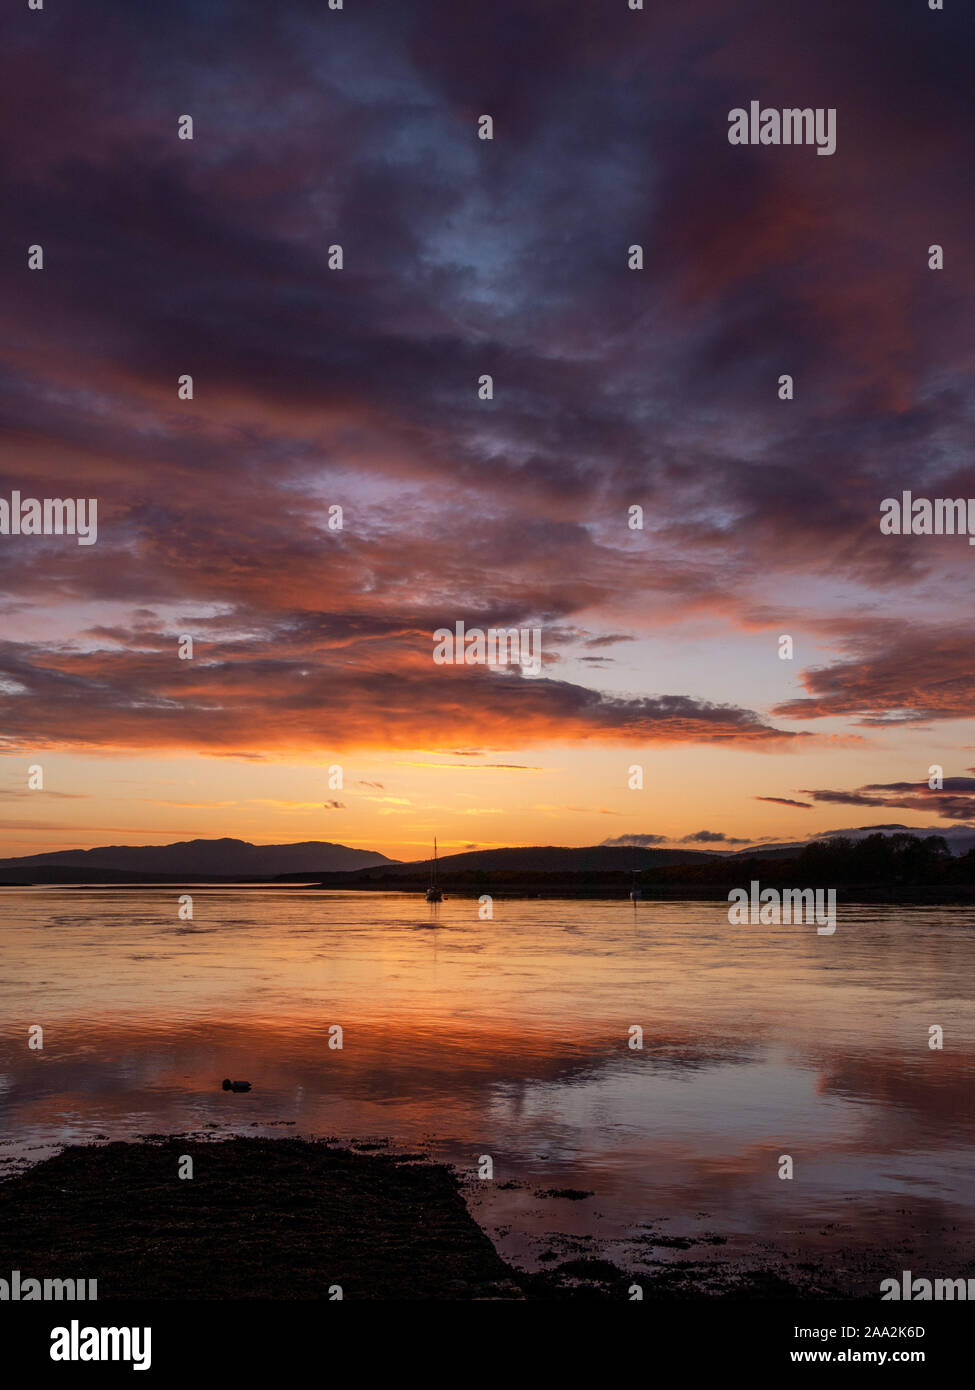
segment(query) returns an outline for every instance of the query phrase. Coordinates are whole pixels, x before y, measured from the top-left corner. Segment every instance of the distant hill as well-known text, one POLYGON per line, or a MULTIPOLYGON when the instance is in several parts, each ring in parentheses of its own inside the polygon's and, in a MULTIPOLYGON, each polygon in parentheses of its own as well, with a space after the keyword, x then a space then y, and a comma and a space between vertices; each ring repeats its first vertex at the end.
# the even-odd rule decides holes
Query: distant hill
MULTIPOLYGON (((714 859, 715 855, 708 852, 596 845, 578 848, 553 846, 505 848, 471 851, 439 857, 439 869, 443 875, 454 875, 472 872, 553 873, 563 872, 576 873, 626 872, 635 869, 643 870, 665 865, 691 863, 714 859)), ((396 864, 382 869, 383 878, 425 876, 433 865, 433 858, 396 864)))
POLYGON ((272 878, 287 874, 316 876, 322 873, 349 871, 369 866, 393 866, 396 862, 377 852, 350 848, 340 844, 317 841, 276 845, 258 845, 232 838, 190 840, 162 846, 112 846, 81 850, 68 850, 0 860, 0 880, 64 881, 72 872, 87 880, 99 875, 173 878, 201 877, 228 878, 272 878))
MULTIPOLYGON (((708 852, 595 845, 577 848, 546 846, 505 848, 464 852, 439 858, 438 882, 456 891, 535 891, 547 896, 597 895, 602 892, 629 888, 631 871, 656 871, 668 867, 703 865, 717 862, 719 857, 708 852)), ((429 885, 433 864, 431 859, 369 867, 346 873, 333 873, 319 877, 320 885, 327 888, 413 891, 429 885)))

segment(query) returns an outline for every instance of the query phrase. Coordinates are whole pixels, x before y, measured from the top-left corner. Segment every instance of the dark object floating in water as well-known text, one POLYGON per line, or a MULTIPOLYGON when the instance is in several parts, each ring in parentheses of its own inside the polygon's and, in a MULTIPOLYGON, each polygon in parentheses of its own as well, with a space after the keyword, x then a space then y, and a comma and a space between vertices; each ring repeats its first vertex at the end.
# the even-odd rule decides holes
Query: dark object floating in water
POLYGON ((247 1081, 233 1081, 229 1079, 224 1079, 222 1083, 222 1088, 224 1091, 245 1092, 251 1090, 251 1083, 247 1081))

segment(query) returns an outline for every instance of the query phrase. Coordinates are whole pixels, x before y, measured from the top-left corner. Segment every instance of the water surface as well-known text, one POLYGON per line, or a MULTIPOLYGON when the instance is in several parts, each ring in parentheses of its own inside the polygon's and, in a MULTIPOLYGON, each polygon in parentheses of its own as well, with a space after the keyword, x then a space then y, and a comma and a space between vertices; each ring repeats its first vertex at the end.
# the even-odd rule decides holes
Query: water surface
POLYGON ((637 1272, 674 1259, 721 1271, 735 1262, 792 1270, 817 1263, 847 1292, 873 1293, 878 1279, 906 1267, 953 1277, 969 1272, 975 1209, 971 1148, 975 1119, 975 913, 971 909, 840 906, 836 935, 819 937, 814 927, 732 927, 721 902, 496 901, 493 921, 479 920, 473 899, 428 906, 419 895, 341 893, 289 888, 193 888, 194 920, 178 919, 178 889, 0 889, 0 1170, 42 1158, 66 1143, 174 1132, 306 1134, 379 1143, 448 1159, 467 1177, 470 1207, 508 1258, 527 1265, 577 1252, 606 1256, 637 1272), (228 1096, 219 1086, 224 1076, 251 1080, 252 1093, 228 1096), (28 1049, 28 1028, 44 1027, 43 1051, 28 1049), (553 1189, 592 1192, 581 1200, 538 1195, 553 1189), (493 1183, 476 1178, 483 1155, 493 1160, 493 1183), (928 1046, 933 1023, 945 1030, 942 1051, 928 1046), (794 1160, 794 1179, 778 1178, 781 1155, 794 1160), (628 1046, 634 1025, 643 1029, 643 1050, 628 1046), (342 1028, 342 1050, 328 1046, 334 1025, 342 1028))

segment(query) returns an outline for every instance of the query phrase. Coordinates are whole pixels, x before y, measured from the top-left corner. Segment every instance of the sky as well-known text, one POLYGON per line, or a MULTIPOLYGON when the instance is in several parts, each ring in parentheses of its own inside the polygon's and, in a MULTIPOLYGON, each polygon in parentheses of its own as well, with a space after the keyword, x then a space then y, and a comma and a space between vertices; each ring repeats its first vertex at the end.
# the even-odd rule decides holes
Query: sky
POLYGON ((97 498, 98 537, 0 535, 0 855, 228 835, 264 843, 328 839, 404 858, 496 845, 625 842, 726 850, 862 825, 975 826, 975 554, 963 536, 882 535, 882 499, 973 497, 972 18, 956 0, 866 0, 856 5, 695 0, 631 11, 625 0, 373 0, 206 3, 63 2, 5 13, 0 274, 0 496, 97 498), (543 670, 435 663, 433 631, 457 624, 539 629, 543 670), (730 110, 763 106, 836 109, 836 149, 729 144, 730 110))

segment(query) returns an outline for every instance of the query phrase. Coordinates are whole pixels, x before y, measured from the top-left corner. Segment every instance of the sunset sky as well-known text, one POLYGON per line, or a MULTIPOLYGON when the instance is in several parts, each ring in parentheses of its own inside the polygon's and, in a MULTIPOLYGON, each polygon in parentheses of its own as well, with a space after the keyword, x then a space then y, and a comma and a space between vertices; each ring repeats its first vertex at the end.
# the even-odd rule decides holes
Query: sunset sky
POLYGON ((975 550, 960 536, 881 536, 880 503, 889 496, 973 497, 973 16, 953 0, 865 0, 855 5, 698 0, 631 11, 624 0, 366 0, 263 2, 101 0, 95 11, 72 1, 3 18, 0 495, 97 498, 99 540, 0 535, 0 855, 228 835, 265 843, 328 839, 406 859, 490 845, 636 843, 727 849, 873 823, 975 828, 975 550), (541 628, 544 673, 434 665, 432 631, 457 623, 541 628), (837 150, 729 145, 728 112, 755 99, 767 107, 836 107, 837 150), (795 376, 795 400, 778 399, 780 374, 795 376), (944 791, 927 789, 929 765, 944 766, 944 791), (630 245, 644 246, 645 269, 627 268, 630 245), (945 269, 928 269, 930 245, 944 246, 945 269), (494 117, 494 141, 476 137, 483 113, 494 117), (194 140, 176 138, 181 115, 193 115, 194 140), (180 375, 193 375, 194 399, 177 399, 180 375), (32 244, 43 245, 44 270, 27 269, 32 244), (493 375, 494 400, 477 398, 481 375, 493 375), (644 766, 644 790, 628 787, 630 765, 644 766), (194 660, 178 659, 180 636, 194 637, 194 660), (44 790, 27 789, 32 764, 43 766, 44 790), (794 638, 794 660, 779 659, 780 635, 794 638))

